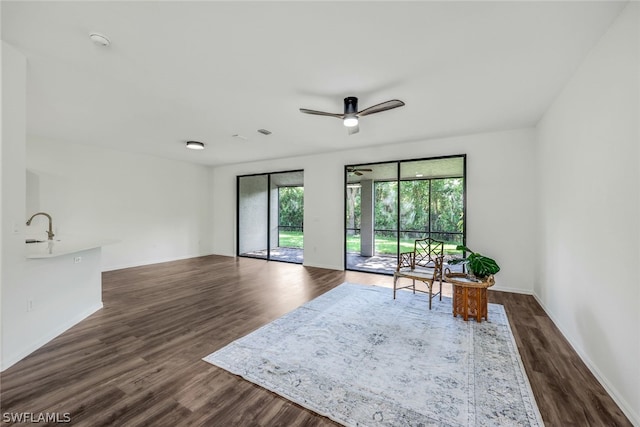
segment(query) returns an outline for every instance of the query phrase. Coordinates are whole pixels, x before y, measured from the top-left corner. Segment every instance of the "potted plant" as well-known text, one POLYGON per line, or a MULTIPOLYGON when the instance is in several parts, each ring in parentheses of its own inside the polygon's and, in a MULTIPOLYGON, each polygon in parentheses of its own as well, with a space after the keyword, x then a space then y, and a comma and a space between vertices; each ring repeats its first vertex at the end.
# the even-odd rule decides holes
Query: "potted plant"
POLYGON ((454 258, 449 261, 450 264, 461 264, 466 265, 470 276, 474 276, 479 279, 482 280, 500 271, 500 268, 496 262, 496 261, 479 253, 471 251, 470 249, 463 245, 459 245, 455 248, 469 253, 466 258, 454 258))

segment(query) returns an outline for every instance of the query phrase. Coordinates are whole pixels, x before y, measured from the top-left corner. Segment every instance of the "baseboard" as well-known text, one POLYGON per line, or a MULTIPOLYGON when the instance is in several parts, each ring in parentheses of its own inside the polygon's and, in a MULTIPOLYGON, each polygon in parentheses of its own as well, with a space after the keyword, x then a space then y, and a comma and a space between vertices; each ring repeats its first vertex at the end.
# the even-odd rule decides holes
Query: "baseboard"
POLYGON ((578 347, 564 330, 555 316, 550 312, 542 301, 534 292, 532 295, 555 325, 570 345, 597 380, 629 419, 634 426, 640 426, 640 415, 635 412, 627 401, 621 397, 616 388, 612 386, 606 378, 580 347, 578 347))
POLYGON ((99 310, 103 308, 103 303, 100 302, 93 305, 64 324, 49 332, 33 343, 29 346, 21 350, 15 354, 3 359, 0 371, 4 371, 26 357, 33 352, 46 344, 50 341, 69 329, 99 310))
POLYGON ((309 263, 303 262, 303 266, 305 267, 324 268, 322 269, 338 270, 342 271, 344 270, 343 266, 328 265, 313 263, 309 263))
POLYGON ((488 289, 491 291, 496 291, 514 293, 528 295, 533 295, 533 292, 530 290, 524 290, 517 288, 512 288, 500 286, 495 286, 488 289))

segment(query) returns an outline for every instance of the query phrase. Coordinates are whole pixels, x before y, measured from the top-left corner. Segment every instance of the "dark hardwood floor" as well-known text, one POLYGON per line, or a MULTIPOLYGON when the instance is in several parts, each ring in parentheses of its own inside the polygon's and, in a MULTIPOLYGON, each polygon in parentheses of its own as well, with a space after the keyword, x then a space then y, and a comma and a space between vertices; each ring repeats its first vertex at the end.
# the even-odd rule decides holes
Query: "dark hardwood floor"
MULTIPOLYGON (((252 259, 209 256, 103 273, 103 309, 69 330, 1 374, 0 402, 2 413, 68 413, 74 426, 184 426, 336 426, 333 422, 201 360, 205 356, 345 281, 390 286, 392 279, 388 276, 330 270, 252 259)), ((531 296, 490 291, 490 301, 504 305, 542 416, 547 426, 631 426, 626 418, 531 296)))

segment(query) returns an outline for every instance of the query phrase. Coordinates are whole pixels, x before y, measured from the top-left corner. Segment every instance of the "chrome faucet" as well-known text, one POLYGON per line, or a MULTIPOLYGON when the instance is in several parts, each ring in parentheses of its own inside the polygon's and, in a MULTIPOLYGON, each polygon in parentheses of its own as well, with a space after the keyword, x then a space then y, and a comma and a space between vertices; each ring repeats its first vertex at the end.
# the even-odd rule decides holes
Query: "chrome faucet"
POLYGON ((30 217, 25 224, 28 226, 30 226, 33 219, 35 217, 39 215, 42 215, 47 217, 49 222, 49 228, 47 232, 48 236, 48 240, 53 240, 54 234, 52 228, 52 217, 48 214, 44 212, 38 212, 30 217))

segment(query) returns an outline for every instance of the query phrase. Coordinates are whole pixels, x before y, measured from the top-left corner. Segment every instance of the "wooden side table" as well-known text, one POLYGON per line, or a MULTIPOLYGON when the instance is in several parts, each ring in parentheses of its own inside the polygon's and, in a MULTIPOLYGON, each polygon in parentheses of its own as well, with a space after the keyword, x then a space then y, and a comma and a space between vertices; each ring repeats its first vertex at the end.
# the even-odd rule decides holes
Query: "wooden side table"
POLYGON ((487 289, 495 284, 493 274, 483 281, 470 279, 467 274, 446 272, 444 277, 446 282, 452 283, 453 289, 453 316, 462 315, 465 321, 470 317, 475 318, 477 322, 481 322, 482 318, 488 321, 488 310, 487 289))

